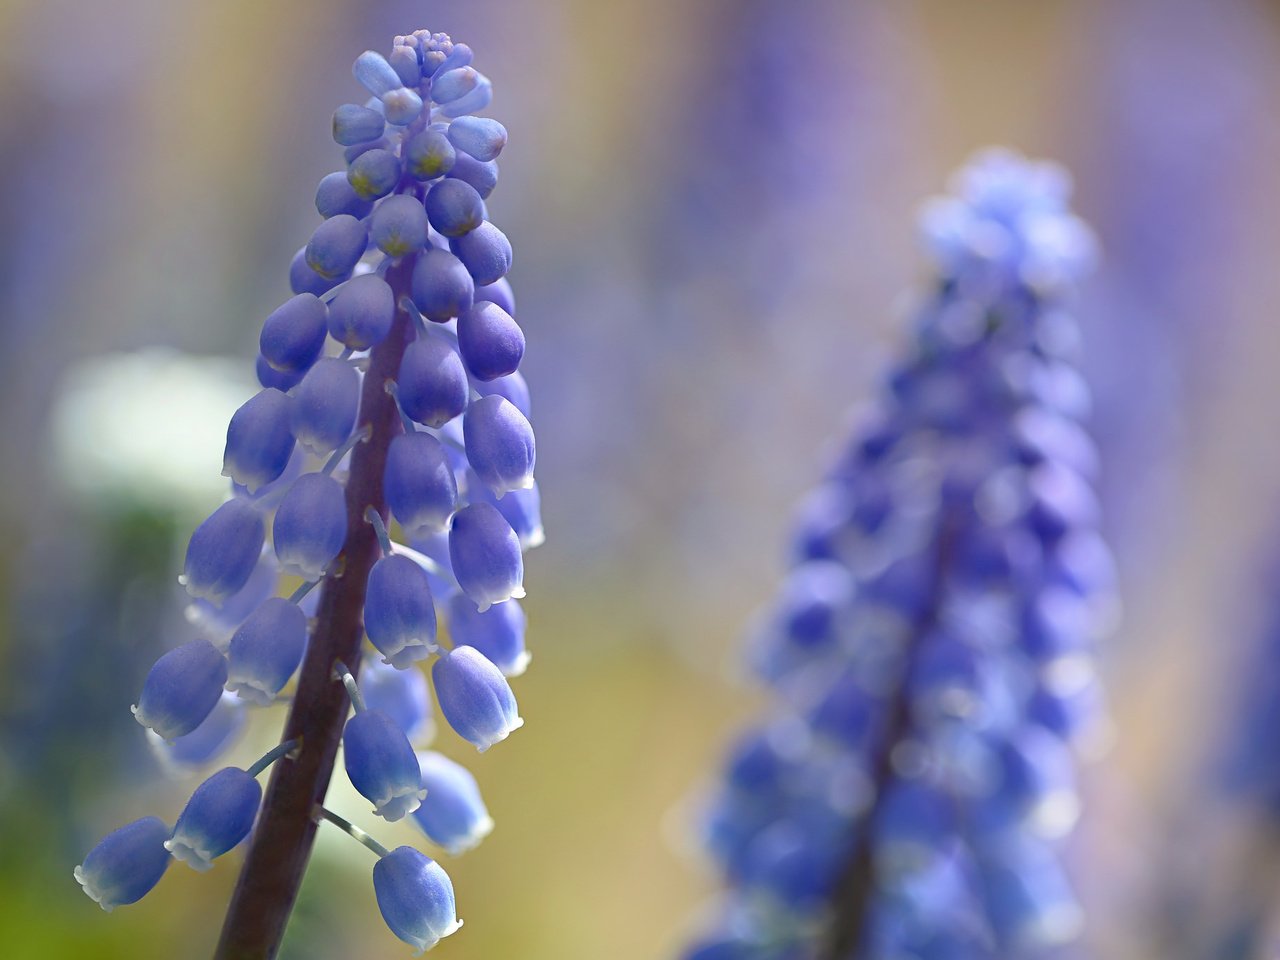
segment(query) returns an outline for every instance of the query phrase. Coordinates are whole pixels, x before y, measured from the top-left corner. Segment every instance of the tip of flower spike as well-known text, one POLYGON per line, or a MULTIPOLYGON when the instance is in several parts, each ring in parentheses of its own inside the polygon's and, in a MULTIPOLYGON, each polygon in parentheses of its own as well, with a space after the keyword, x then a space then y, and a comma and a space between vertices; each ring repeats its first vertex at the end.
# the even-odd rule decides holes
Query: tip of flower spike
POLYGON ((523 718, 517 716, 512 720, 510 724, 504 732, 492 742, 486 745, 482 746, 477 745, 477 752, 484 753, 494 745, 503 741, 509 737, 511 733, 523 726, 525 722, 523 718))

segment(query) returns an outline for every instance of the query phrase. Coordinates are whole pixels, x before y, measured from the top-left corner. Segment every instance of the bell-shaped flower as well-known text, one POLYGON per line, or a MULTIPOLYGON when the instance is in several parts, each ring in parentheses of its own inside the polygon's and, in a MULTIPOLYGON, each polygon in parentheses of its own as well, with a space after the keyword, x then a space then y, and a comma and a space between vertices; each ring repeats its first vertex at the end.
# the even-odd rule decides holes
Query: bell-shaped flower
POLYGON ((448 128, 448 138, 455 148, 464 151, 479 161, 490 161, 496 159, 506 144, 508 136, 505 127, 499 122, 493 119, 464 116, 453 121, 448 128))
POLYGON ((385 280, 374 273, 352 278, 336 295, 329 309, 328 322, 330 335, 337 341, 354 350, 364 350, 376 345, 386 338, 391 329, 395 314, 394 295, 385 280))
POLYGON ((417 563, 405 556, 395 554, 378 559, 371 570, 367 582, 365 609, 365 629, 370 640, 389 664, 402 669, 428 656, 435 650, 436 616, 427 574, 417 563))
POLYGON ((273 543, 282 571, 312 581, 322 577, 342 549, 346 539, 348 522, 344 487, 336 480, 323 472, 301 476, 293 485, 283 499, 273 521, 273 543))
POLYGON ((524 596, 523 579, 523 561, 518 537, 501 513, 491 503, 479 502, 464 507, 455 514, 449 533, 449 550, 452 569, 460 588, 483 611, 493 604, 524 596))
POLYGON ((227 767, 215 773, 196 788, 178 819, 171 837, 163 845, 177 859, 186 862, 194 869, 202 872, 211 868, 213 860, 232 849, 244 839, 251 830, 260 805, 262 793, 257 780, 244 770, 236 767, 227 767))
POLYGON ((419 256, 414 267, 411 286, 413 302, 426 319, 442 322, 460 315, 470 308, 474 295, 474 281, 464 264, 451 252, 431 247, 419 256))
POLYGON ((546 540, 541 517, 540 492, 536 481, 528 488, 507 491, 503 496, 497 498, 472 470, 468 469, 466 480, 466 494, 472 500, 482 499, 494 505, 516 533, 522 552, 542 545, 546 540))
POLYGON ((428 216, 422 203, 412 195, 402 194, 389 197, 376 208, 370 222, 370 238, 388 256, 397 258, 423 249, 427 243, 428 231, 428 216))
POLYGON ((494 823, 485 806, 475 777, 463 766, 435 751, 424 751, 417 754, 423 783, 427 793, 421 805, 413 814, 413 818, 432 841, 454 857, 475 847, 492 831, 494 823))
POLYGON ((463 418, 464 439, 467 458, 475 474, 498 497, 502 497, 509 491, 532 487, 536 452, 532 426, 520 411, 502 396, 491 395, 472 401, 463 418))
POLYGON ((385 713, 406 735, 411 744, 422 747, 434 738, 435 726, 432 714, 428 685, 425 675, 416 668, 398 669, 370 656, 365 661, 360 673, 360 688, 369 709, 385 713))
POLYGON ((247 584, 258 563, 265 537, 265 527, 259 511, 251 504, 238 499, 232 499, 223 504, 194 531, 188 545, 181 581, 191 596, 207 600, 216 605, 235 594, 247 584))
POLYGON ((378 710, 366 709, 355 713, 347 722, 343 737, 344 763, 350 781, 359 793, 375 805, 374 812, 389 821, 397 821, 418 808, 424 795, 419 768, 413 749, 403 730, 386 714, 378 710))
POLYGON ((298 443, 307 450, 319 455, 327 454, 341 446, 348 438, 354 426, 358 413, 361 381, 359 374, 351 364, 336 358, 321 358, 305 375, 294 393, 291 412, 291 427, 298 443))
POLYGON ((264 323, 260 337, 261 356, 276 370, 287 373, 301 373, 310 368, 319 356, 324 345, 327 323, 327 306, 313 294, 301 293, 288 300, 269 315, 264 323))
POLYGON ((525 648, 526 617, 518 601, 512 600, 492 606, 483 613, 477 611, 475 604, 463 595, 455 593, 447 602, 446 612, 449 634, 455 646, 469 646, 478 650, 509 678, 524 673, 531 656, 525 648))
POLYGON ((409 419, 437 429, 467 409, 469 387, 465 368, 456 350, 441 338, 430 336, 415 341, 406 348, 397 379, 398 398, 402 409, 409 419))
POLYGON ((419 536, 444 530, 457 507, 458 493, 456 478, 445 449, 438 439, 424 432, 415 431, 395 437, 389 446, 384 474, 384 490, 390 510, 410 536, 419 536))
POLYGON ((240 407, 232 417, 228 427, 222 474, 245 486, 250 493, 280 476, 288 465, 295 443, 291 428, 290 397, 275 388, 268 388, 261 391, 240 407))
POLYGON ((516 373, 525 350, 525 337, 518 324, 502 307, 487 301, 478 301, 458 319, 458 335, 460 352, 471 375, 483 383, 516 373))
POLYGON ((491 222, 486 220, 474 229, 462 235, 449 240, 450 251, 458 258, 477 285, 489 285, 501 279, 510 271, 512 263, 512 247, 504 233, 491 222))
POLYGON ((170 740, 192 732, 206 719, 218 702, 227 679, 227 663, 222 654, 207 640, 201 638, 186 643, 161 656, 148 673, 138 703, 131 708, 138 722, 166 740, 170 740))
POLYGON ((74 868, 73 875, 86 894, 108 912, 117 906, 131 904, 142 898, 158 883, 172 859, 164 844, 170 833, 168 828, 158 817, 145 817, 111 832, 91 850, 82 863, 74 868))
POLYGON ((437 863, 411 847, 400 846, 378 860, 373 869, 373 880, 377 902, 385 922, 397 937, 416 948, 419 954, 459 929, 463 922, 457 919, 453 887, 448 875, 437 863))
POLYGON ((307 617, 297 604, 279 596, 267 600, 241 625, 230 641, 227 688, 251 703, 265 705, 270 704, 296 671, 304 652, 307 640, 307 617))
POLYGON ((432 673, 436 694, 442 713, 452 729, 483 752, 496 743, 505 739, 525 722, 519 717, 516 700, 508 682, 499 669, 474 647, 459 646, 442 654, 433 666, 432 673))

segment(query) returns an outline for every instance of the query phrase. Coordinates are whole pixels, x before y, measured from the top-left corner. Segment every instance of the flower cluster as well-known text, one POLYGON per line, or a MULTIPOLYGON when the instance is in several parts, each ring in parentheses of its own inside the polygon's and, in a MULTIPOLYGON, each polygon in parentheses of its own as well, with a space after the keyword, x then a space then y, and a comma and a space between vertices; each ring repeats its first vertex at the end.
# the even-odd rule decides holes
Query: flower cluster
MULTIPOLYGON (((136 901, 158 882, 172 856, 200 870, 242 841, 269 809, 255 777, 272 762, 312 769, 326 782, 340 729, 346 770, 353 786, 390 822, 411 815, 430 841, 451 855, 470 849, 493 828, 475 781, 466 770, 437 752, 416 752, 434 733, 427 681, 417 664, 432 657, 431 677, 444 721, 483 752, 522 724, 508 680, 525 669, 522 552, 542 541, 528 388, 518 370, 525 346, 509 282, 512 248, 487 211, 507 133, 498 121, 476 116, 491 101, 491 82, 471 66, 472 50, 444 35, 421 31, 397 38, 388 57, 369 50, 354 61, 353 76, 373 96, 335 111, 332 136, 345 150, 346 168, 322 178, 314 201, 323 220, 289 266, 292 294, 263 323, 256 369, 262 389, 233 414, 227 432, 223 467, 233 492, 191 535, 182 576, 198 636, 162 655, 147 675, 133 713, 180 768, 213 761, 243 725, 243 705, 274 704, 301 670, 284 743, 248 769, 224 768, 199 785, 172 830, 152 816, 109 834, 74 872, 87 893, 106 909, 136 901), (335 713, 327 767, 321 713, 334 684, 345 684, 356 713, 335 713), (284 576, 303 581, 289 596, 278 595, 284 576), (436 617, 443 618, 452 645, 442 647, 436 617), (391 541, 397 525, 410 546, 391 541)), ((395 934, 421 950, 457 928, 451 883, 439 865, 407 846, 390 852, 329 811, 316 810, 380 852, 373 878, 383 916, 395 934)), ((301 795, 324 795, 305 783, 301 795)))
POLYGON ((1067 209, 1068 181, 1059 169, 1002 152, 980 155, 959 176, 952 195, 929 203, 921 219, 937 280, 922 302, 909 353, 889 374, 880 401, 800 511, 789 574, 749 647, 752 665, 774 694, 770 717, 736 744, 706 822, 707 843, 728 884, 717 931, 688 952, 689 960, 860 960, 885 957, 1033 957, 1074 938, 1082 918, 1053 846, 1071 827, 1077 811, 1071 744, 1100 706, 1091 655, 1112 590, 1110 556, 1096 531, 1095 449, 1081 425, 1090 393, 1071 362, 1078 334, 1062 303, 1092 257, 1092 235, 1067 209))

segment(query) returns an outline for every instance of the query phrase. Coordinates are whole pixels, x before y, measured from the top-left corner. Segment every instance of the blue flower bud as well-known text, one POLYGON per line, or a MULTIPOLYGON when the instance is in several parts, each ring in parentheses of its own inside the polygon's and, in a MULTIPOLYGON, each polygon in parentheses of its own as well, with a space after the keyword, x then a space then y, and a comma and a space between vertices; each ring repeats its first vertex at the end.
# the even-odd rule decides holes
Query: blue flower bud
POLYGON ((467 44, 461 43, 453 43, 447 55, 437 67, 432 76, 433 82, 442 75, 460 67, 464 67, 470 64, 473 58, 473 52, 467 44))
POLYGON ((399 180, 401 172, 399 162, 394 153, 386 149, 376 148, 364 152, 349 163, 347 177, 357 196, 370 200, 375 200, 385 196, 392 192, 399 180))
POLYGON ((455 646, 467 646, 475 648, 489 660, 508 678, 523 674, 531 657, 525 648, 526 617, 517 600, 510 600, 493 606, 482 613, 477 611, 475 604, 462 594, 454 593, 446 603, 446 616, 450 638, 455 646))
POLYGON ((421 83, 422 79, 421 67, 416 50, 412 47, 403 45, 396 45, 391 52, 388 61, 405 87, 416 87, 421 83))
POLYGON ((372 657, 365 660, 360 673, 360 688, 368 708, 386 714, 414 745, 423 746, 434 738, 435 727, 426 677, 416 668, 398 669, 372 657))
POLYGON ((495 189, 499 176, 499 169, 496 161, 481 162, 465 153, 455 153, 454 161, 446 176, 467 182, 476 190, 482 199, 487 199, 495 189))
POLYGON ((171 741, 166 741, 151 731, 148 732, 148 742, 162 765, 184 772, 204 766, 219 757, 237 741, 246 727, 247 711, 243 700, 231 693, 224 691, 210 714, 192 731, 171 741))
POLYGON ((341 551, 346 539, 348 523, 344 488, 334 477, 321 473, 311 473, 300 477, 288 491, 277 510, 273 523, 273 543, 282 572, 313 582, 323 576, 341 551))
POLYGON ((189 595, 218 604, 245 586, 256 567, 265 538, 265 527, 259 511, 243 500, 232 499, 222 505, 194 531, 188 545, 182 581, 189 595))
POLYGON ((443 131, 428 129, 414 135, 404 146, 404 154, 408 171, 417 180, 428 180, 448 174, 455 164, 455 150, 443 131))
POLYGON ((479 502, 464 507, 455 514, 449 535, 449 550, 452 569, 462 591, 483 611, 492 605, 513 598, 522 598, 525 594, 522 584, 523 564, 519 541, 515 533, 500 512, 489 503, 479 502))
POLYGON ((357 82, 375 96, 379 96, 402 85, 399 75, 382 55, 374 51, 365 51, 354 62, 352 72, 357 82))
POLYGON ((300 373, 310 368, 320 354, 324 344, 326 332, 327 308, 314 294, 303 293, 294 296, 279 307, 267 317, 260 335, 261 354, 275 369, 290 373, 300 373))
POLYGON ((316 228, 306 247, 305 257, 307 265, 319 275, 332 279, 348 275, 364 253, 367 245, 367 236, 365 226, 351 214, 338 214, 327 219, 316 228))
POLYGON ((207 640, 202 638, 185 643, 161 656, 148 673, 138 703, 131 709, 138 722, 166 740, 171 740, 189 733, 201 724, 217 704, 227 679, 227 664, 222 654, 207 640))
POLYGON ((459 237, 475 229, 485 221, 486 211, 484 203, 474 187, 462 180, 446 178, 435 183, 427 194, 424 203, 426 213, 432 227, 445 237, 459 237))
POLYGON ((351 279, 337 294, 330 305, 328 319, 330 336, 354 350, 366 350, 384 340, 391 330, 395 315, 394 295, 385 280, 376 274, 367 274, 351 279))
POLYGON ((467 407, 469 388, 465 369, 458 353, 441 338, 429 336, 411 343, 405 350, 397 380, 399 401, 406 415, 416 422, 437 428, 461 414, 467 407))
POLYGON ((370 240, 390 257, 397 258, 422 249, 427 245, 428 219, 423 204, 411 195, 397 195, 386 198, 374 211, 370 224, 370 240))
POLYGON ((466 454, 472 468, 483 483, 499 497, 512 490, 532 487, 535 461, 535 443, 531 425, 515 406, 501 396, 492 395, 475 400, 468 406, 463 419, 466 454))
POLYGON ((515 312, 515 297, 509 280, 504 277, 491 284, 477 286, 475 290, 474 302, 487 301, 495 304, 513 317, 515 312))
MULTIPOLYGON (((290 289, 295 294, 310 293, 319 297, 347 278, 347 275, 330 278, 319 275, 308 263, 306 257, 306 247, 302 247, 294 256, 290 263, 289 274, 290 289)), ((263 383, 264 387, 277 385, 263 383)))
POLYGON ((492 100, 492 85, 488 78, 471 68, 465 66, 440 73, 432 80, 431 95, 433 100, 442 106, 440 112, 445 116, 453 118, 483 110, 492 100))
POLYGON ((380 97, 385 109, 386 118, 390 123, 401 126, 408 125, 422 113, 423 103, 418 93, 406 87, 401 87, 390 91, 380 97))
POLYGON ((397 821, 418 808, 424 795, 416 756, 405 734, 386 714, 376 710, 366 709, 353 715, 347 722, 343 736, 344 762, 349 779, 358 792, 375 805, 374 813, 389 821, 397 821))
POLYGON ((240 407, 232 417, 228 427, 222 474, 245 486, 250 493, 280 476, 287 466, 294 448, 294 439, 290 425, 290 398, 279 390, 268 388, 261 391, 240 407))
POLYGON ((508 135, 504 126, 494 119, 463 116, 453 121, 448 127, 448 138, 455 148, 463 151, 478 160, 484 162, 495 160, 506 144, 508 135))
POLYGON ((221 649, 225 649, 231 635, 238 626, 265 600, 276 593, 279 575, 273 556, 262 551, 244 586, 222 600, 219 606, 204 599, 193 600, 184 611, 187 621, 197 627, 199 632, 221 649))
POLYGON ((384 490, 390 510, 411 537, 444 530, 457 507, 458 492, 455 475, 443 446, 437 439, 426 433, 415 432, 394 437, 389 446, 384 476, 384 490))
POLYGON ((471 375, 481 381, 490 381, 516 372, 525 350, 525 337, 517 322, 502 308, 493 302, 478 302, 458 318, 457 330, 460 353, 471 375))
POLYGON ((509 241, 503 233, 488 220, 464 235, 450 239, 450 249, 463 263, 475 282, 482 285, 493 283, 502 278, 509 272, 512 262, 512 249, 509 241))
POLYGON ((159 882, 172 859, 164 846, 169 834, 168 828, 158 817, 145 817, 113 831, 97 844, 74 870, 73 875, 86 894, 108 912, 117 906, 131 904, 141 899, 159 882))
POLYGON ((379 559, 370 571, 367 582, 365 609, 365 629, 371 642, 384 656, 387 662, 401 670, 426 657, 435 650, 436 616, 427 575, 417 563, 405 556, 393 554, 379 559))
POLYGON ((232 489, 235 497, 250 502, 261 511, 265 513, 275 507, 296 478, 301 475, 308 454, 296 445, 284 470, 277 478, 259 487, 251 493, 244 485, 233 482, 232 489))
POLYGON ((348 439, 357 419, 361 384, 360 375, 351 364, 330 356, 319 360, 304 377, 294 394, 291 409, 291 429, 299 444, 307 450, 318 455, 323 455, 334 451, 348 439))
POLYGON ((308 627, 306 614, 294 603, 282 597, 274 597, 265 601, 236 631, 229 644, 227 689, 237 693, 242 699, 257 705, 269 705, 296 671, 306 647, 308 627))
POLYGON ((361 219, 369 215, 374 206, 373 202, 358 196, 349 182, 345 170, 327 174, 318 185, 315 198, 315 206, 320 215, 326 219, 345 214, 361 219))
POLYGON ((435 862, 411 847, 401 846, 378 860, 373 869, 374 888, 380 911, 388 927, 400 939, 413 946, 420 952, 431 948, 441 939, 455 932, 463 923, 457 919, 452 882, 443 869, 435 862))
POLYGON ((412 815, 427 837, 453 857, 476 847, 492 831, 494 824, 483 801, 476 779, 465 767, 434 751, 423 751, 417 755, 426 796, 420 806, 412 815))
POLYGON ((386 124, 384 116, 377 111, 354 104, 344 104, 337 109, 333 115, 332 128, 333 139, 340 145, 349 146, 374 140, 382 136, 386 124))
POLYGON ((432 247, 420 255, 414 267, 411 282, 412 300, 424 317, 434 321, 443 322, 460 315, 471 307, 474 294, 474 280, 464 265, 454 254, 432 247))
POLYGON ((255 371, 258 382, 263 388, 273 388, 285 392, 291 389, 302 379, 303 372, 287 373, 274 369, 260 353, 255 360, 255 371))
POLYGON ((483 752, 506 738, 525 723, 519 716, 515 697, 507 680, 496 666, 474 647, 459 646, 442 654, 432 667, 432 676, 441 712, 452 729, 483 752))
POLYGON ((476 391, 482 396, 496 395, 503 396, 515 406, 526 418, 531 420, 531 395, 526 382, 519 371, 487 381, 479 381, 474 384, 476 391))
POLYGON ((540 512, 540 495, 536 481, 527 489, 510 490, 499 498, 475 475, 474 471, 467 469, 466 494, 472 501, 483 499, 496 507, 517 535, 522 551, 526 551, 542 545, 546 540, 540 512))
POLYGON ((213 774, 196 788, 176 822, 172 837, 164 842, 164 847, 174 858, 188 863, 193 869, 203 872, 211 868, 213 860, 232 849, 246 837, 252 828, 261 802, 262 792, 257 780, 240 768, 228 767, 213 774))

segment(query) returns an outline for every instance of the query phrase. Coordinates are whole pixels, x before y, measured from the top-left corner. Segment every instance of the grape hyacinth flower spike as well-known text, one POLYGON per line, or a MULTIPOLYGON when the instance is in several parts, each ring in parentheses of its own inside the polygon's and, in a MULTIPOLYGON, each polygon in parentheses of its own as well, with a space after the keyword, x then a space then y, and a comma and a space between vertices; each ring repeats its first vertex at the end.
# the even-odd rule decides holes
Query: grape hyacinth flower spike
POLYGON ((705 824, 706 844, 725 877, 723 927, 685 955, 689 958, 860 960, 887 957, 1053 957, 1077 935, 1082 916, 1053 850, 1077 814, 1070 747, 1089 728, 1097 698, 1092 648, 1111 608, 1112 574, 1091 489, 1097 454, 1080 424, 1089 394, 1072 362, 1078 336, 1064 305, 1092 256, 1091 234, 1067 209, 1068 180, 1060 169, 996 150, 979 156, 958 176, 953 193, 926 206, 922 221, 937 280, 921 301, 911 346, 888 377, 878 408, 835 458, 824 481, 801 509, 788 579, 748 651, 754 668, 773 693, 771 714, 734 749, 705 824))
POLYGON ((408 846, 389 851, 344 818, 314 803, 326 793, 341 743, 348 778, 386 820, 415 816, 426 840, 454 855, 473 847, 494 826, 471 774, 437 754, 414 754, 434 735, 429 675, 448 725, 478 748, 489 749, 521 724, 508 678, 524 670, 523 551, 542 542, 528 387, 518 369, 526 346, 509 280, 513 246, 490 217, 507 128, 478 115, 491 101, 492 85, 473 65, 473 51, 442 34, 420 31, 396 38, 389 56, 366 50, 352 69, 365 94, 334 112, 331 129, 345 167, 322 178, 314 196, 321 222, 288 263, 289 297, 265 315, 255 367, 262 388, 231 417, 222 461, 230 496, 191 535, 181 581, 192 599, 187 618, 199 635, 162 655, 146 677, 133 712, 172 773, 211 763, 237 740, 248 707, 290 702, 280 745, 248 768, 225 766, 198 785, 172 830, 152 816, 108 834, 74 872, 87 894, 106 908, 137 901, 159 881, 172 857, 201 870, 242 843, 248 848, 215 955, 222 959, 276 955, 321 821, 329 820, 379 854, 372 881, 381 913, 393 934, 422 951, 458 929, 452 883, 436 862, 408 846), (450 649, 439 646, 437 617, 455 638, 450 649), (265 791, 256 777, 273 765, 265 791), (429 673, 418 661, 439 658, 429 673))

